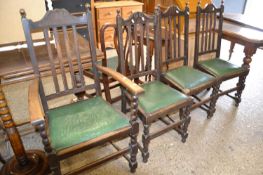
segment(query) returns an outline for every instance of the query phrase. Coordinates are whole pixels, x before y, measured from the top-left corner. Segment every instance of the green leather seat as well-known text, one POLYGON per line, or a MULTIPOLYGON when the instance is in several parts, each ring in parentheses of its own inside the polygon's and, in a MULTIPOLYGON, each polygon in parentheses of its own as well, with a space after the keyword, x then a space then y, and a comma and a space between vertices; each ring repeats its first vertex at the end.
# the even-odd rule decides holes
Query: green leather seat
POLYGON ((48 121, 50 128, 49 133, 51 145, 56 151, 75 145, 80 143, 100 136, 109 132, 117 130, 124 127, 130 126, 128 119, 123 117, 123 116, 100 97, 95 97, 91 99, 78 102, 50 110, 48 114, 48 121))
POLYGON ((187 94, 191 93, 192 90, 199 88, 205 85, 209 84, 214 81, 215 81, 215 78, 212 76, 208 74, 202 72, 193 68, 187 66, 183 66, 176 69, 172 70, 169 71, 164 74, 164 77, 170 81, 179 88, 185 93, 187 94))
POLYGON ((142 85, 142 88, 144 88, 144 93, 140 95, 138 100, 139 102, 139 106, 144 112, 148 113, 152 113, 169 106, 182 103, 188 100, 189 98, 185 95, 178 91, 158 81, 153 81, 142 85))
POLYGON ((223 77, 239 75, 241 73, 246 71, 247 70, 239 66, 233 64, 221 59, 217 58, 209 60, 199 62, 200 66, 207 70, 209 72, 213 75, 217 77, 223 77))

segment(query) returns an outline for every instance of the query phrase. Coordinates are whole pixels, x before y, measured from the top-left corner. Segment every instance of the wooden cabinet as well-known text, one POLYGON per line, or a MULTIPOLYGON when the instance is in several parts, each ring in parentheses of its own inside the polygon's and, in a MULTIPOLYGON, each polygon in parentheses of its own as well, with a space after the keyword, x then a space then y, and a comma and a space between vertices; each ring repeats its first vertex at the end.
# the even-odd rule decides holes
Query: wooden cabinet
MULTIPOLYGON (((115 1, 111 2, 94 2, 95 16, 96 35, 98 47, 100 47, 100 40, 99 35, 101 27, 106 23, 116 23, 116 20, 117 10, 120 10, 121 14, 123 18, 127 19, 132 13, 140 11, 141 12, 143 7, 143 3, 135 1, 115 1)), ((106 47, 114 47, 113 39, 114 35, 114 33, 112 29, 110 29, 106 31, 105 36, 105 41, 106 47)))
MULTIPOLYGON (((76 16, 80 16, 84 13, 86 12, 85 5, 86 3, 90 4, 93 3, 94 0, 61 0, 52 0, 52 6, 54 9, 57 8, 64 8, 71 13, 76 16)), ((80 35, 85 38, 87 38, 87 32, 86 28, 78 28, 77 30, 80 35)))

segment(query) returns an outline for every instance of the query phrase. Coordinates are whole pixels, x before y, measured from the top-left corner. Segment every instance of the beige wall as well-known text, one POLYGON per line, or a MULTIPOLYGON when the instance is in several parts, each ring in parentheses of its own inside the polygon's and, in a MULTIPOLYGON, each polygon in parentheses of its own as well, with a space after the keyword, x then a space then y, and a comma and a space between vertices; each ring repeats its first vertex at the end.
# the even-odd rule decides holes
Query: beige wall
MULTIPOLYGON (((24 8, 27 14, 27 17, 33 20, 37 20, 41 19, 44 15, 46 10, 45 9, 45 1, 43 0, 0 0, 0 25, 1 23, 0 32, 0 45, 5 44, 22 41, 25 41, 24 36, 24 35, 21 23, 21 18, 19 12, 20 8, 24 8)), ((42 36, 37 36, 38 39, 42 36)))

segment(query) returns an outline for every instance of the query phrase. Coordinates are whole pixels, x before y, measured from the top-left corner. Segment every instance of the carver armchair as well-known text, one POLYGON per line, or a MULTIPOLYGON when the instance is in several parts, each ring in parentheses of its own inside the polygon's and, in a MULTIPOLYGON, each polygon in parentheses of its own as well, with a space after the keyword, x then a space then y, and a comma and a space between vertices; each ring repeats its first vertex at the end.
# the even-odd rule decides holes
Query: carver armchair
POLYGON ((199 107, 207 112, 207 118, 212 117, 215 111, 215 107, 219 86, 217 79, 209 74, 203 72, 188 65, 188 39, 189 17, 189 8, 187 3, 184 11, 180 10, 177 6, 170 6, 165 12, 161 12, 161 15, 160 15, 162 23, 159 36, 162 36, 159 41, 160 45, 162 45, 162 49, 158 48, 161 52, 162 80, 164 82, 186 94, 196 99, 194 104, 191 109, 196 109, 194 108, 199 107), (212 87, 213 89, 211 95, 207 97, 200 97, 200 93, 207 89, 212 87))
POLYGON ((51 172, 55 174, 61 174, 60 161, 74 155, 98 146, 102 146, 107 143, 111 143, 117 151, 88 164, 66 173, 67 174, 76 174, 86 169, 89 169, 102 164, 110 160, 123 156, 129 161, 131 172, 134 172, 137 166, 136 156, 138 148, 137 145, 137 137, 139 125, 136 120, 137 112, 137 96, 143 92, 143 89, 120 74, 110 69, 97 64, 91 16, 89 11, 80 17, 75 17, 71 15, 64 9, 56 9, 48 12, 40 21, 33 22, 26 18, 25 11, 21 9, 22 22, 31 60, 35 75, 35 79, 29 89, 29 111, 32 124, 37 127, 43 140, 44 148, 47 154, 51 172), (119 82, 130 94, 132 98, 132 104, 130 116, 125 115, 114 108, 101 97, 101 90, 98 72, 109 75, 119 82), (40 61, 36 56, 32 38, 33 32, 43 32, 45 40, 44 40, 49 58, 49 61, 44 68, 39 66, 40 61), (80 54, 80 44, 78 40, 76 29, 79 25, 87 27, 87 32, 88 40, 83 47, 89 49, 89 54, 83 55, 80 54), (84 92, 89 99, 83 99, 76 102, 61 105, 56 103, 53 107, 51 103, 60 102, 62 97, 70 95, 78 94, 84 92), (130 144, 123 148, 117 147, 113 141, 121 139, 126 137, 130 137, 130 144), (94 74, 94 79, 87 79, 83 74, 84 67, 91 67, 94 74), (45 78, 47 71, 43 75, 42 69, 48 70, 51 79, 45 78), (52 52, 51 45, 55 44, 56 53, 52 52), (60 49, 64 47, 65 53, 60 49), (72 35, 68 35, 70 31, 72 35), (58 98, 60 99, 54 102, 58 98), (130 156, 126 155, 130 153, 130 156))
MULTIPOLYGON (((177 131, 181 136, 184 143, 188 135, 187 130, 190 121, 189 110, 193 100, 189 97, 163 83, 160 80, 160 71, 158 50, 154 52, 155 57, 153 61, 154 66, 151 66, 150 41, 150 33, 153 29, 154 33, 155 48, 157 48, 159 43, 157 41, 159 36, 158 29, 159 22, 158 17, 160 10, 157 10, 155 16, 149 16, 141 12, 137 12, 133 14, 125 21, 118 12, 116 24, 117 25, 118 47, 120 62, 120 70, 122 74, 127 75, 132 80, 144 88, 144 93, 138 99, 138 115, 143 124, 142 146, 139 147, 142 153, 143 161, 147 163, 149 156, 149 144, 151 140, 173 129, 177 131), (159 120, 163 121, 167 126, 155 132, 150 132, 150 125, 159 120), (176 117, 176 122, 169 115, 175 112, 180 109, 180 117, 176 117), (151 74, 151 78, 145 78, 150 76, 151 74), (125 41, 122 39, 126 37, 125 41)), ((122 97, 122 111, 127 111, 127 104, 131 104, 129 95, 127 95, 122 97)), ((121 93, 126 94, 126 92, 123 88, 121 93)))
POLYGON ((196 25, 195 46, 194 63, 194 67, 212 75, 222 82, 228 80, 239 77, 238 84, 237 82, 236 86, 227 90, 220 90, 218 96, 227 95, 235 100, 235 105, 238 106, 241 101, 241 94, 244 89, 245 85, 245 80, 248 74, 249 70, 248 68, 242 66, 238 66, 226 61, 227 59, 220 58, 220 53, 222 36, 223 18, 224 5, 222 0, 220 8, 215 7, 212 3, 208 4, 205 8, 201 8, 200 3, 198 3, 196 17, 196 25), (203 56, 208 54, 214 54, 208 57, 210 59, 203 59, 203 56), (228 93, 236 92, 234 96, 228 93))

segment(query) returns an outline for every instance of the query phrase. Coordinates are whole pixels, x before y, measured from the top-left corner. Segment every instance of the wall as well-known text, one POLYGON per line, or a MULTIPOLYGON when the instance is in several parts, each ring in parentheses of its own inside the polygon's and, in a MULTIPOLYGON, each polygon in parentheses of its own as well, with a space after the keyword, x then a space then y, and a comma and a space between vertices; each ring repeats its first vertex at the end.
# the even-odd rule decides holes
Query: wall
MULTIPOLYGON (((44 15, 46 11, 45 6, 45 1, 43 0, 1 0, 0 3, 0 25, 1 23, 0 32, 0 45, 17 42, 24 41, 25 41, 24 36, 24 35, 21 23, 21 19, 19 11, 22 8, 24 8, 27 14, 27 17, 33 20, 33 21, 41 19, 44 15)), ((36 38, 41 38, 42 35, 37 35, 36 38)))

